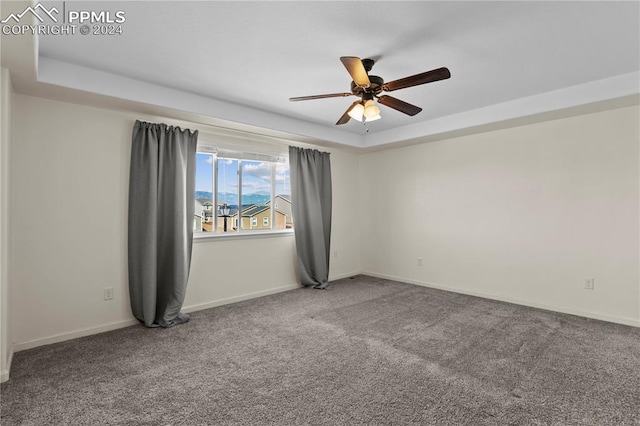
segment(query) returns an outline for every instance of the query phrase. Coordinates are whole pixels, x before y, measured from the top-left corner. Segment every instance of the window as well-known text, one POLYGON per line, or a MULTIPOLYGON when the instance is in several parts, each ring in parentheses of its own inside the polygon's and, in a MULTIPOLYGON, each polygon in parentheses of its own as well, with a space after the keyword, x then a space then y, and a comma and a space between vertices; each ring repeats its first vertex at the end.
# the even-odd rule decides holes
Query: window
POLYGON ((199 146, 196 161, 196 209, 194 221, 194 233, 241 233, 245 231, 267 231, 293 228, 289 167, 287 159, 267 155, 212 149, 206 146, 199 146))

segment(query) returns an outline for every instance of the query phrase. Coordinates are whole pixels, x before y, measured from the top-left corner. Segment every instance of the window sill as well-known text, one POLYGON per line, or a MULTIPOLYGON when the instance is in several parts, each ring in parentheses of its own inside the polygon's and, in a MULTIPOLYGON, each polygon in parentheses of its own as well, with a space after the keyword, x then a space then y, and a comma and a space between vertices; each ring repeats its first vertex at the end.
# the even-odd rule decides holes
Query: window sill
POLYGON ((217 240, 236 239, 246 239, 261 238, 294 236, 294 230, 290 229, 288 230, 256 231, 250 231, 227 233, 194 233, 194 242, 200 242, 217 240))

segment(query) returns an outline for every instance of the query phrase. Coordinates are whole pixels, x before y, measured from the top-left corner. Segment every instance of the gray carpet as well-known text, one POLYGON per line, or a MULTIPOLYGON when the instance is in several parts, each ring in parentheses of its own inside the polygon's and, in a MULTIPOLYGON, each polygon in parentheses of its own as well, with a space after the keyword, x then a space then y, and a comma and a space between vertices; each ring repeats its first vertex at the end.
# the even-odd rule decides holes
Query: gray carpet
POLYGON ((307 425, 407 424, 436 425, 640 425, 640 329, 539 310, 364 276, 334 282, 328 290, 301 289, 194 313, 190 323, 165 330, 137 326, 16 353, 9 382, 1 385, 1 425, 307 425))

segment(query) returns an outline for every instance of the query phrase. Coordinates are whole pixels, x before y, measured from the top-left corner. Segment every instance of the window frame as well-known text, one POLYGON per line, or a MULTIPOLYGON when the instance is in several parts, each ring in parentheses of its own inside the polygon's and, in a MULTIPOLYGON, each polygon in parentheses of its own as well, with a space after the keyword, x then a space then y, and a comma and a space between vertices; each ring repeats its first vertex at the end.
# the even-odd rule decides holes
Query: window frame
MULTIPOLYGON (((210 143, 199 141, 196 154, 206 154, 211 155, 213 160, 212 183, 213 192, 212 197, 212 221, 214 225, 212 232, 193 231, 194 241, 203 240, 234 238, 252 238, 257 237, 292 236, 296 227, 280 229, 273 228, 275 213, 275 200, 277 195, 276 169, 278 163, 288 163, 288 154, 275 155, 267 152, 263 153, 255 152, 248 153, 243 151, 220 149, 210 143), (267 230, 256 225, 257 229, 243 229, 242 224, 242 161, 265 162, 270 164, 271 178, 269 208, 271 218, 265 217, 271 225, 267 230), (218 159, 228 159, 237 160, 238 206, 236 221, 236 230, 229 232, 218 231, 218 220, 219 216, 218 205, 218 159)), ((231 216, 228 223, 232 226, 234 222, 231 216)))

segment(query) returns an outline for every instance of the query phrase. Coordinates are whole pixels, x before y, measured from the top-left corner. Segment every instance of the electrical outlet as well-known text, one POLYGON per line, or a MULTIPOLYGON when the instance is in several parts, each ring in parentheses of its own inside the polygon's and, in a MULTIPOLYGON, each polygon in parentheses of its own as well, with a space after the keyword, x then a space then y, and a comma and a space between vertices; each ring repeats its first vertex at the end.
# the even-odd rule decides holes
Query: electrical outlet
POLYGON ((113 300, 113 287, 103 288, 103 297, 105 301, 112 300, 113 300))
POLYGON ((417 260, 417 265, 419 266, 423 266, 423 258, 419 257, 417 260))
POLYGON ((594 288, 595 283, 595 279, 593 278, 585 278, 584 283, 584 288, 589 290, 593 290, 594 288))

